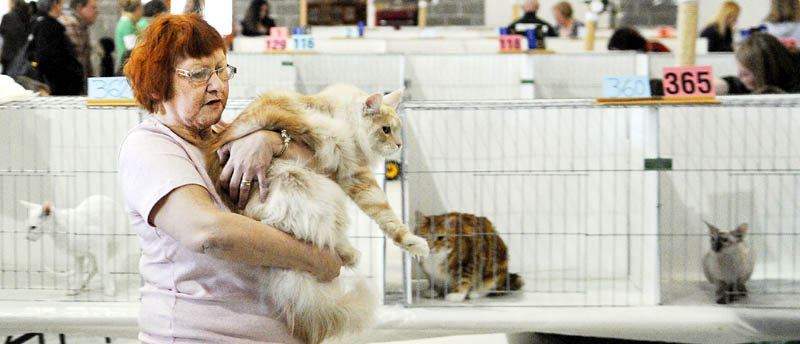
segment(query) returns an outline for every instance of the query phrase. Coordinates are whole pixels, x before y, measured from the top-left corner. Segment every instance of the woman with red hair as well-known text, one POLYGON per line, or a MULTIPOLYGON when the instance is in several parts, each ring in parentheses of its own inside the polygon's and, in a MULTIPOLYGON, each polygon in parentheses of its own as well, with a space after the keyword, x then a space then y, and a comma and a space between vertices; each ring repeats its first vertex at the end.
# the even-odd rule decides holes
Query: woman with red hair
MULTIPOLYGON (((139 340, 143 343, 259 343, 266 342, 297 343, 281 320, 269 310, 270 300, 259 299, 253 272, 259 267, 277 267, 308 271, 322 281, 329 281, 338 276, 342 263, 340 257, 331 249, 318 249, 275 228, 232 212, 224 205, 205 169, 202 151, 186 141, 199 140, 214 135, 210 127, 219 122, 228 98, 228 82, 236 74, 236 68, 227 64, 224 42, 221 36, 197 14, 161 16, 150 25, 132 53, 124 71, 128 78, 138 103, 152 115, 130 131, 122 145, 119 157, 119 172, 128 215, 141 243, 140 271, 142 278, 139 340)), ((268 131, 258 131, 234 142, 219 153, 225 166, 220 178, 231 194, 231 199, 242 207, 250 191, 250 182, 258 179, 262 200, 266 200, 265 173, 273 158, 281 156, 311 158, 308 151, 292 142, 285 151, 279 134, 268 131)))

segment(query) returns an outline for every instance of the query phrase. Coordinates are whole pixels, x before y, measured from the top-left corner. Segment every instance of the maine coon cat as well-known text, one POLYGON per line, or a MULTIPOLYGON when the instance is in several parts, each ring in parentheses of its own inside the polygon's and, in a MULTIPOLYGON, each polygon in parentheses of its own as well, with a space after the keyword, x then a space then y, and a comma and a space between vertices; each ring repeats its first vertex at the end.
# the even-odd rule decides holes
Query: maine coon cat
POLYGON ((106 296, 115 296, 115 281, 111 274, 112 269, 118 261, 118 254, 117 243, 112 235, 115 216, 121 209, 112 198, 102 195, 91 195, 74 208, 58 209, 47 203, 42 205, 20 200, 21 204, 27 208, 28 214, 26 225, 28 228, 27 241, 38 241, 44 234, 52 237, 56 251, 60 254, 70 258, 75 269, 68 272, 69 295, 76 295, 82 291, 88 291, 91 281, 98 271, 98 262, 103 285, 103 291, 106 296))
POLYGON ((725 304, 747 295, 745 284, 750 278, 754 268, 755 259, 751 248, 745 240, 748 224, 744 223, 740 225, 734 230, 729 232, 721 230, 706 221, 710 233, 711 249, 703 259, 704 274, 708 281, 716 286, 715 296, 717 304, 725 304))
MULTIPOLYGON (((390 208, 385 195, 373 177, 370 167, 381 158, 397 151, 401 145, 399 133, 401 122, 395 110, 402 98, 402 89, 384 96, 379 93, 369 95, 350 85, 333 85, 317 94, 308 96, 285 90, 270 91, 258 97, 218 136, 203 142, 191 142, 205 150, 209 173, 222 197, 231 209, 236 209, 219 186, 220 165, 215 151, 224 144, 258 130, 286 130, 293 140, 299 141, 310 147, 314 154, 311 169, 306 162, 274 159, 267 176, 270 192, 266 202, 260 203, 258 191, 252 190, 242 214, 290 233, 296 237, 322 247, 334 247, 347 267, 355 267, 360 254, 349 242, 345 233, 349 223, 346 208, 347 197, 351 198, 366 213, 378 223, 383 231, 399 245, 418 257, 427 254, 428 248, 424 239, 414 236, 390 208)), ((258 273, 256 277, 263 277, 260 292, 273 300, 276 313, 285 320, 292 334, 306 342, 318 343, 327 338, 361 331, 370 325, 374 315, 376 298, 364 281, 348 286, 338 278, 328 283, 320 283, 310 273, 283 269, 266 269, 258 273)))
POLYGON ((519 290, 525 282, 517 273, 508 273, 508 254, 506 245, 495 230, 493 225, 487 218, 464 213, 453 212, 434 216, 426 216, 416 212, 417 224, 415 233, 426 238, 431 249, 430 255, 422 260, 421 265, 431 284, 435 293, 432 297, 444 295, 447 301, 460 302, 467 297, 473 299, 485 296, 501 295, 505 292, 519 290))

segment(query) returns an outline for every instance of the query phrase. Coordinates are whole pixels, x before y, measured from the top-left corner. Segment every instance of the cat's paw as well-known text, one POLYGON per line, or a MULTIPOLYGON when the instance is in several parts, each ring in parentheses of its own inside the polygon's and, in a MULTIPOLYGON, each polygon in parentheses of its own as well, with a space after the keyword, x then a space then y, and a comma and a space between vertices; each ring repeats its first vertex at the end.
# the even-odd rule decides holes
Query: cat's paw
POLYGON ((360 252, 353 248, 346 249, 338 248, 337 252, 341 259, 344 267, 353 268, 357 266, 360 260, 360 252))
POLYGON ((446 301, 453 302, 460 302, 464 301, 467 295, 466 293, 448 293, 445 297, 446 301))
POLYGON ((422 291, 421 290, 420 294, 423 298, 434 299, 440 297, 440 295, 436 290, 432 289, 426 289, 422 291))
POLYGON ((468 295, 470 299, 474 299, 481 298, 487 295, 488 293, 484 291, 470 291, 468 295))
POLYGON ((408 233, 403 239, 400 245, 401 248, 409 252, 413 257, 422 258, 427 257, 430 250, 426 240, 418 236, 408 233))

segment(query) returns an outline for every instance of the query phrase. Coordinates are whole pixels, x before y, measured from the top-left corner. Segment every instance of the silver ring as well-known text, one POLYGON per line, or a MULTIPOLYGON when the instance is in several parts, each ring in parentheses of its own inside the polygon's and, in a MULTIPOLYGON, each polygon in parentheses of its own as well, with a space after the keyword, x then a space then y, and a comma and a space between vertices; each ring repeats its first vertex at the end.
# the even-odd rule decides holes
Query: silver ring
POLYGON ((251 183, 251 181, 242 181, 241 183, 241 187, 242 186, 250 187, 251 183))

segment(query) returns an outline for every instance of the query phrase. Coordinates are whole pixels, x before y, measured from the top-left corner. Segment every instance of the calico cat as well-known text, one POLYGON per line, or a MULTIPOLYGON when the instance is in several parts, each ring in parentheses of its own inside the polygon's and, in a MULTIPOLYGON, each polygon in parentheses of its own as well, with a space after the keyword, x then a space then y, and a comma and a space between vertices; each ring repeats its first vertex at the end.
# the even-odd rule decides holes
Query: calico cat
POLYGON ((734 230, 729 232, 720 230, 711 224, 706 222, 710 232, 711 240, 711 251, 706 254, 703 261, 704 273, 708 281, 716 286, 715 298, 718 304, 725 304, 747 295, 745 284, 749 279, 754 269, 754 255, 744 237, 748 228, 747 222, 740 225, 734 230))
POLYGON ((417 224, 415 233, 427 239, 432 253, 421 261, 423 270, 428 277, 436 295, 431 296, 441 296, 446 293, 445 297, 446 301, 461 302, 467 297, 473 299, 487 295, 492 296, 501 295, 505 292, 518 290, 525 284, 517 273, 508 273, 508 258, 507 247, 487 218, 464 213, 453 212, 434 216, 425 216, 416 212, 417 224))
MULTIPOLYGON (((428 253, 426 240, 413 235, 390 208, 387 199, 372 175, 370 166, 381 158, 397 151, 401 146, 399 132, 401 123, 395 109, 402 98, 402 89, 384 96, 379 93, 369 95, 350 85, 333 85, 317 94, 308 96, 285 90, 270 91, 258 97, 219 135, 193 144, 204 149, 209 174, 230 209, 236 209, 219 184, 221 168, 215 151, 224 144, 258 130, 286 130, 292 139, 304 143, 315 153, 310 166, 306 162, 283 159, 274 159, 267 175, 270 193, 265 203, 261 203, 257 190, 252 190, 246 207, 240 213, 290 233, 299 239, 310 242, 319 247, 334 247, 347 268, 356 266, 360 254, 349 242, 345 233, 348 226, 346 199, 351 198, 399 245, 418 257, 428 253)), ((293 335, 309 343, 319 343, 328 338, 362 331, 372 322, 376 306, 376 298, 363 279, 351 286, 346 285, 339 278, 327 283, 320 283, 310 273, 284 269, 256 269, 255 277, 262 281, 260 295, 271 298, 276 314, 284 319, 293 335)))

